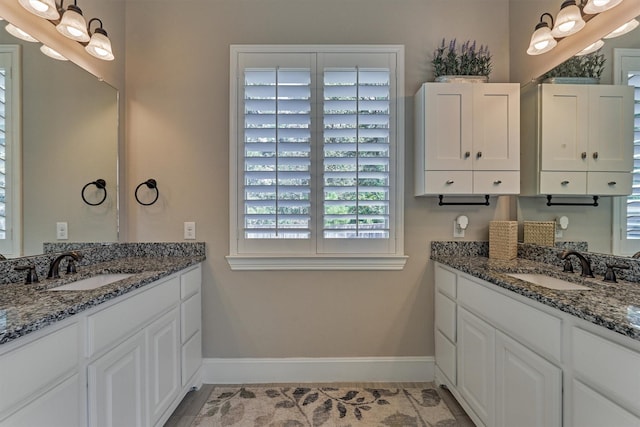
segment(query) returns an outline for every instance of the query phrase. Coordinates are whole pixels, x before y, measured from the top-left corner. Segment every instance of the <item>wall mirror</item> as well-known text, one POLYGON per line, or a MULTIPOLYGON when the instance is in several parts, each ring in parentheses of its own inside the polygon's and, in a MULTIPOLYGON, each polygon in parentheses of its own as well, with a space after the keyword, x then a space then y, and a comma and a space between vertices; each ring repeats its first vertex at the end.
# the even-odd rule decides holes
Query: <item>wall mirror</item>
MULTIPOLYGON (((22 178, 22 256, 43 253, 42 242, 114 242, 118 240, 118 91, 69 61, 58 61, 41 54, 38 43, 28 43, 13 37, 5 31, 6 20, 0 23, 0 45, 21 45, 22 107, 22 178), (88 205, 82 200, 81 191, 85 184, 102 178, 106 183, 107 196, 103 204, 95 206, 88 205), (68 240, 57 240, 56 227, 58 222, 67 223, 68 240)), ((91 203, 103 198, 97 187, 92 185, 86 189, 86 197, 91 203)))
MULTIPOLYGON (((540 197, 518 197, 517 208, 517 219, 521 222, 525 220, 536 221, 552 221, 562 216, 566 216, 569 220, 569 226, 558 241, 587 241, 590 252, 622 254, 614 246, 613 232, 615 217, 618 215, 613 207, 621 201, 626 202, 626 197, 600 197, 599 207, 547 206, 545 196, 540 197)), ((606 40, 601 52, 605 54, 606 64, 600 84, 613 84, 614 49, 624 48, 635 49, 640 49, 640 28, 620 37, 606 40)), ((560 2, 551 2, 547 1, 537 2, 525 2, 525 0, 511 0, 511 6, 517 6, 526 5, 526 13, 535 15, 531 18, 536 21, 542 13, 547 12, 555 14, 559 8, 560 2)), ((519 36, 518 43, 523 44, 528 42, 534 27, 535 22, 527 33, 519 36)), ((635 132, 635 139, 640 139, 640 132, 635 132)), ((514 54, 512 49, 512 62, 514 54)), ((634 16, 629 16, 629 21, 634 16)), ((522 51, 526 50, 526 44, 522 51)))

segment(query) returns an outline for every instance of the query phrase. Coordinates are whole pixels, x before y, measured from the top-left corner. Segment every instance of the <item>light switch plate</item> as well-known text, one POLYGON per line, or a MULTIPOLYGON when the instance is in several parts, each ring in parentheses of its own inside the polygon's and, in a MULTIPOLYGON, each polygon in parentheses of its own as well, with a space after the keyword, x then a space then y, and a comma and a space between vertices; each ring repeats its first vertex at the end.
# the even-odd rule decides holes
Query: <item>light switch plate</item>
POLYGON ((196 226, 195 222, 184 222, 184 239, 191 240, 197 239, 196 238, 196 226))
POLYGON ((66 222, 57 222, 56 225, 56 238, 59 240, 67 240, 68 238, 68 223, 66 222))

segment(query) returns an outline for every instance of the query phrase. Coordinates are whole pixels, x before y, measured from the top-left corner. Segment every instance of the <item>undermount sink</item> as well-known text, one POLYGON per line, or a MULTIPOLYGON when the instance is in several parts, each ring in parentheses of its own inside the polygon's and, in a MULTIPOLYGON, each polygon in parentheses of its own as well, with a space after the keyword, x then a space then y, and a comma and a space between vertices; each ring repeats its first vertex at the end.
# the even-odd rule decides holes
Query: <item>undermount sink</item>
POLYGON ((118 273, 114 273, 112 274, 101 274, 73 282, 60 286, 48 289, 48 291, 73 291, 92 290, 130 277, 134 274, 118 273))
POLYGON ((551 289, 558 290, 592 290, 589 287, 541 274, 522 273, 507 274, 508 276, 551 289))

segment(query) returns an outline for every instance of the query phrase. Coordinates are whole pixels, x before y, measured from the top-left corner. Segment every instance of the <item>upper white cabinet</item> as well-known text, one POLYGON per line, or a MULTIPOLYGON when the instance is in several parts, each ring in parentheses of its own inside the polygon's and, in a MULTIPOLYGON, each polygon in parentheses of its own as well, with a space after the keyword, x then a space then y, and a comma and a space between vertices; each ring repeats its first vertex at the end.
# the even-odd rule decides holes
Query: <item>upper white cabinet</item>
POLYGON ((415 96, 415 122, 416 160, 415 195, 442 194, 519 194, 520 140, 520 89, 518 84, 424 83, 415 96))
POLYGON ((522 135, 522 168, 523 178, 522 193, 526 195, 542 194, 559 195, 625 195, 631 192, 633 156, 633 88, 629 86, 605 85, 541 84, 534 88, 524 89, 522 113, 523 118, 522 135))

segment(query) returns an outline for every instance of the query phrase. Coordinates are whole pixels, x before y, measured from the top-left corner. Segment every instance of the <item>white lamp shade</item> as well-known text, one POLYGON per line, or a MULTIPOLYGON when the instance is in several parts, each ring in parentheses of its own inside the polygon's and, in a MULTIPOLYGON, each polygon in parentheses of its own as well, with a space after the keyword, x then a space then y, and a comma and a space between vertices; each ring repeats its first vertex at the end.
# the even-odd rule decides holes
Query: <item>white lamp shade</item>
POLYGON ((589 0, 585 6, 583 10, 585 14, 594 14, 602 12, 612 8, 616 6, 622 2, 622 0, 589 0))
POLYGON ((72 5, 71 4, 64 13, 60 22, 56 27, 59 32, 70 39, 81 42, 87 42, 91 39, 88 34, 86 22, 81 13, 80 9, 72 5))
POLYGON ((633 30, 639 26, 640 22, 636 19, 632 19, 632 20, 624 24, 615 30, 604 37, 606 39, 614 38, 620 36, 629 32, 633 30))
POLYGON ((39 41, 26 32, 10 23, 5 26, 6 31, 15 37, 28 42, 37 42, 39 41))
POLYGON ((50 57, 57 60, 63 61, 67 61, 68 59, 53 49, 46 45, 42 45, 40 48, 41 52, 50 57))
POLYGON ((604 44, 604 40, 599 40, 594 43, 588 46, 584 49, 576 54, 575 56, 581 56, 589 54, 596 51, 601 48, 604 44))
POLYGON ((19 0, 19 4, 28 11, 33 14, 40 17, 50 20, 56 20, 60 18, 60 16, 55 3, 55 0, 19 0))
POLYGON ((537 55, 545 53, 553 49, 557 44, 557 42, 553 36, 552 37, 551 31, 547 25, 545 25, 536 29, 532 35, 529 47, 527 50, 527 54, 532 55, 537 55))
POLYGON ((109 39, 104 31, 98 31, 101 29, 97 29, 92 35, 88 45, 84 49, 90 54, 96 58, 109 61, 114 59, 114 56, 112 52, 111 44, 109 39))
POLYGON ((565 2, 562 7, 556 18, 554 27, 551 32, 555 38, 562 38, 576 33, 582 29, 586 24, 582 18, 580 9, 575 4, 575 2, 565 2))

